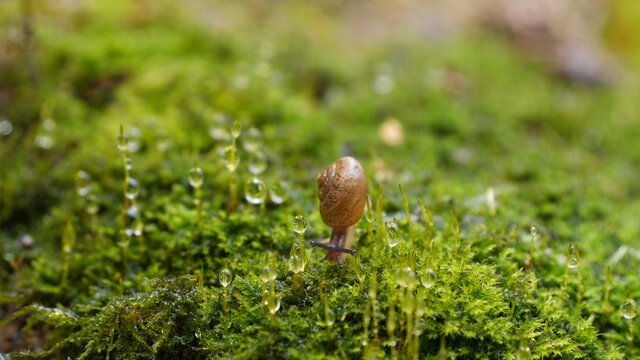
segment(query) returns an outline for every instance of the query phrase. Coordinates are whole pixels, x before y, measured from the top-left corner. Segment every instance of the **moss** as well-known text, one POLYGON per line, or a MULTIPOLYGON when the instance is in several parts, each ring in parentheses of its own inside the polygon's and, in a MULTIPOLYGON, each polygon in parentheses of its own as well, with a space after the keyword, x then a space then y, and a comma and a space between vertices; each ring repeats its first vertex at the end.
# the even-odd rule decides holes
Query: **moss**
MULTIPOLYGON (((530 359, 576 358, 609 359, 638 358, 638 335, 628 351, 629 323, 618 310, 627 298, 640 295, 636 214, 640 208, 635 165, 640 157, 636 143, 640 125, 632 120, 638 110, 638 86, 629 78, 610 88, 588 88, 560 81, 491 32, 462 33, 443 43, 426 43, 409 35, 393 36, 372 45, 345 44, 336 33, 342 24, 329 5, 275 5, 264 12, 289 15, 291 23, 257 38, 271 21, 231 4, 226 10, 234 26, 211 30, 188 4, 178 7, 168 1, 136 2, 83 3, 72 9, 38 3, 36 63, 26 62, 33 55, 12 45, 0 73, 9 86, 0 86, 0 94, 11 99, 2 115, 11 121, 14 131, 0 142, 0 263, 0 322, 3 329, 21 329, 2 350, 14 358, 192 358, 342 358, 389 357, 505 359, 526 359, 521 348, 530 348, 530 359), (288 263, 295 215, 303 214, 311 223, 305 240, 324 239, 330 234, 316 210, 315 174, 344 152, 356 155, 367 171, 374 221, 358 223, 356 242, 360 263, 351 257, 344 268, 318 262, 324 255, 311 249, 300 289, 294 290, 288 263), (217 112, 240 118, 243 129, 260 128, 269 167, 260 177, 269 186, 284 179, 291 187, 284 204, 267 203, 264 213, 244 202, 242 186, 249 175, 243 135, 238 139, 241 161, 237 173, 239 206, 227 213, 229 175, 216 149, 226 144, 212 140, 207 133, 217 112), (130 174, 142 187, 136 201, 143 232, 123 246, 124 164, 115 144, 120 123, 137 149, 127 154, 134 164, 130 174), (389 117, 396 117, 404 127, 404 143, 390 147, 378 137, 379 125, 389 117), (200 228, 188 175, 196 159, 205 174, 201 190, 203 223, 200 228), (379 95, 371 90, 376 75, 389 70, 395 85, 388 95, 379 95), (276 256, 277 278, 266 286, 260 275, 267 253, 276 256), (401 240, 392 250, 387 245, 385 223, 396 218, 401 240), (263 303, 264 288, 276 294, 281 306, 272 318, 263 303), (580 267, 566 268, 568 244, 579 244, 580 267), (78 170, 89 174, 86 185, 92 197, 79 196, 78 170), (225 266, 234 274, 232 283, 224 288, 217 279, 225 266), (449 75, 469 85, 453 91, 441 80, 449 75), (28 341, 34 330, 43 331, 43 348, 28 341), (429 268, 436 277, 432 287, 420 285, 429 268), (44 135, 54 142, 50 149, 35 141, 44 135), (28 77, 34 65, 40 76, 35 83, 28 77), (327 324, 327 309, 335 313, 335 323, 327 324), (495 208, 488 205, 488 196, 495 196, 495 208), (530 225, 539 229, 532 241, 530 225)), ((18 20, 20 10, 8 5, 0 10, 0 17, 10 25, 18 20)), ((640 51, 626 48, 631 71, 640 51)), ((637 318, 631 325, 640 334, 637 318)))

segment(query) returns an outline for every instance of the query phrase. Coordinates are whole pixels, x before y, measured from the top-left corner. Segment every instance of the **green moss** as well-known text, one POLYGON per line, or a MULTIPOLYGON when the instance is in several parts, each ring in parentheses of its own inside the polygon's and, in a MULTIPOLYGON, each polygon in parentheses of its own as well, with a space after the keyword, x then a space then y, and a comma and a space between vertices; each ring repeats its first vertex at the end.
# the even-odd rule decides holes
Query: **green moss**
MULTIPOLYGON (((628 296, 640 297, 638 230, 633 214, 638 213, 637 140, 638 87, 635 79, 624 79, 613 88, 587 88, 559 81, 493 33, 457 34, 444 43, 426 43, 410 36, 393 36, 369 46, 339 42, 340 23, 330 5, 273 6, 268 14, 286 14, 292 23, 264 34, 269 21, 233 5, 226 9, 234 26, 211 30, 188 4, 180 7, 167 1, 137 2, 90 2, 71 9, 38 4, 36 57, 12 45, 0 73, 9 86, 0 89, 11 100, 1 115, 12 122, 13 132, 0 141, 0 291, 0 324, 22 330, 21 340, 33 329, 46 333, 45 347, 12 345, 10 358, 162 359, 269 358, 365 358, 369 349, 382 359, 393 355, 433 358, 519 359, 521 346, 530 349, 532 359, 638 359, 638 335, 628 351, 629 323, 618 310, 628 296), (311 222, 305 240, 325 239, 330 233, 316 210, 316 174, 343 153, 355 154, 367 171, 374 221, 358 223, 356 242, 360 263, 351 258, 343 268, 320 262, 322 251, 311 250, 300 288, 293 292, 293 275, 288 266, 294 216, 302 214, 311 222), (280 205, 268 202, 264 213, 241 200, 233 213, 227 213, 229 175, 216 150, 221 144, 207 136, 215 113, 241 117, 242 128, 259 127, 270 166, 260 177, 269 186, 283 180, 290 185, 289 199, 280 205), (143 232, 122 248, 125 169, 115 144, 120 124, 139 149, 129 153, 141 190, 136 200, 143 232), (404 143, 390 147, 378 137, 379 125, 390 116, 404 125, 404 143), (195 160, 205 173, 200 195, 204 222, 200 227, 188 176, 195 160), (380 72, 390 71, 395 87, 387 96, 372 92, 372 82, 380 72), (268 253, 276 254, 277 279, 266 286, 259 276, 268 253), (385 237, 384 223, 396 218, 399 227, 400 243, 390 250, 385 237), (281 304, 273 320, 263 303, 263 290, 272 286, 281 304), (400 267, 414 272, 416 286, 407 290, 397 283, 400 267), (461 77, 469 85, 453 93, 437 74, 461 77), (580 267, 565 267, 568 244, 579 244, 580 267), (223 289, 217 278, 225 266, 234 274, 232 284, 223 289), (427 288, 419 284, 427 269, 433 269, 436 283, 427 288), (416 344, 407 343, 407 327, 419 332, 416 344), (50 149, 36 144, 42 135, 54 141, 50 149), (93 198, 78 196, 78 186, 86 184, 93 198), (419 316, 410 299, 425 300, 419 316), (488 206, 488 188, 494 192, 496 207, 488 206), (77 180, 80 169, 91 177, 83 184, 77 180), (335 323, 326 324, 327 310, 335 312, 335 323), (388 327, 390 313, 396 318, 392 337, 388 327), (539 230, 534 240, 528 230, 532 224, 539 230), (28 77, 37 69, 38 81, 28 77), (96 203, 98 212, 86 211, 96 203)), ((248 177, 247 152, 241 149, 237 181, 241 186, 248 177)), ((10 25, 19 20, 19 10, 11 5, 0 10, 0 18, 10 25)), ((624 49, 632 72, 639 49, 624 49)), ((637 318, 631 325, 640 334, 637 318)))

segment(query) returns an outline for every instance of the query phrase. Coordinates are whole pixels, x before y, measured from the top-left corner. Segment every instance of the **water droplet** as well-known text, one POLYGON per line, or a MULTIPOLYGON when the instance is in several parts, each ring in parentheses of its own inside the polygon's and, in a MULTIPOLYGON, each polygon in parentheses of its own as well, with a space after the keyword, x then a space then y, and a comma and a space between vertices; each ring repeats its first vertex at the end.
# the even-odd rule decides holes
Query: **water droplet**
POLYGON ((277 267, 275 266, 270 266, 269 269, 269 281, 275 281, 277 277, 277 267))
POLYGON ((267 283, 270 280, 271 276, 271 270, 269 265, 265 265, 267 266, 262 267, 260 274, 261 279, 263 283, 267 283))
POLYGON ((125 160, 125 167, 127 171, 131 171, 133 167, 133 161, 132 159, 127 157, 125 160))
POLYGON ((131 238, 134 234, 134 230, 131 228, 125 228, 125 234, 127 238, 131 238))
POLYGON ((622 305, 620 309, 623 317, 626 319, 633 319, 636 317, 638 308, 637 305, 636 301, 632 299, 627 299, 622 305))
POLYGON ((366 218, 367 222, 372 223, 373 223, 374 219, 373 207, 371 199, 367 194, 366 211, 366 218))
POLYGON ((232 280, 232 274, 229 269, 224 268, 219 274, 219 281, 222 286, 226 288, 231 282, 232 280))
POLYGON ((231 145, 225 147, 224 152, 226 163, 225 165, 230 172, 234 172, 238 166, 239 164, 239 155, 235 147, 231 145))
POLYGON ((577 256, 576 249, 575 245, 571 245, 569 250, 568 267, 571 268, 576 268, 578 265, 578 260, 577 256))
POLYGON ((256 175, 260 174, 266 170, 268 162, 266 155, 262 152, 258 151, 249 155, 248 164, 248 169, 250 173, 256 175))
POLYGON ((396 270, 396 281, 400 286, 405 287, 410 289, 414 288, 416 283, 415 274, 410 267, 404 267, 396 270))
POLYGON ((275 204, 282 204, 286 200, 288 196, 288 192, 289 188, 287 183, 283 181, 280 181, 271 186, 269 193, 270 200, 275 204))
POLYGON ((309 223, 307 219, 303 216, 299 215, 293 218, 293 229, 296 233, 300 234, 304 234, 307 230, 309 227, 309 223))
POLYGON ((394 86, 394 82, 392 78, 390 76, 384 75, 378 75, 375 79, 373 85, 374 92, 378 94, 379 95, 385 95, 391 92, 394 86))
POLYGON ((138 196, 139 192, 139 185, 137 181, 133 178, 129 177, 127 180, 125 192, 126 199, 127 198, 131 200, 135 199, 138 196))
POLYGON ((240 123, 238 118, 236 118, 233 124, 233 126, 231 130, 231 133, 234 138, 238 138, 240 136, 241 132, 241 128, 240 123))
POLYGON ((202 184, 204 179, 204 175, 202 169, 199 167, 195 167, 190 169, 189 178, 189 182, 192 187, 200 187, 202 184))
POLYGON ((535 226, 531 225, 530 232, 533 239, 534 237, 534 241, 538 233, 537 228, 535 226))
POLYGON ((117 138, 117 145, 118 149, 122 152, 125 152, 127 148, 128 142, 128 137, 125 135, 118 135, 117 138))
POLYGON ((82 197, 86 197, 88 196, 90 192, 90 188, 87 186, 82 186, 84 187, 79 187, 77 190, 78 195, 82 197))
POLYGON ((8 136, 12 132, 13 128, 12 123, 8 120, 5 118, 3 118, 0 122, 0 135, 4 136, 8 136))
POLYGON ((256 177, 252 177, 247 180, 244 190, 245 194, 245 199, 250 203, 254 205, 259 205, 265 200, 266 196, 266 188, 263 181, 256 177))
POLYGON ((329 304, 325 304, 325 322, 327 326, 332 326, 335 322, 335 314, 333 310, 327 305, 329 304))
POLYGON ((139 210, 137 206, 135 205, 131 206, 127 209, 127 216, 134 219, 138 218, 139 214, 139 210))
POLYGON ((270 313, 273 315, 279 310, 281 303, 279 298, 272 296, 276 298, 272 299, 269 299, 267 305, 270 313))
POLYGON ((56 127, 56 123, 53 119, 49 118, 48 118, 44 120, 42 124, 43 129, 48 132, 52 132, 54 131, 56 127))
POLYGON ((35 137, 35 145, 43 149, 47 150, 52 148, 54 144, 53 140, 50 136, 44 135, 39 135, 35 137))
POLYGON ((248 152, 257 152, 262 145, 262 134, 258 129, 254 128, 249 128, 243 138, 242 144, 244 149, 248 152))
POLYGON ((89 194, 87 198, 86 212, 91 215, 92 215, 97 213, 99 209, 96 198, 95 194, 89 194))
MULTIPOLYGON (((289 259, 288 266, 289 264, 289 270, 293 272, 298 273, 298 271, 296 271, 299 267, 299 265, 297 264, 301 263, 301 259, 296 255, 292 254, 289 259)), ((293 250, 292 248, 292 252, 293 254, 293 250)))
POLYGON ((141 143, 138 141, 131 141, 126 145, 127 152, 132 153, 136 153, 140 148, 141 147, 141 143))
POLYGON ((398 228, 396 223, 394 222, 388 221, 390 222, 386 222, 386 227, 387 239, 388 245, 392 248, 398 245, 399 241, 398 228))
POLYGON ((221 113, 216 113, 218 114, 214 115, 212 124, 209 130, 209 134, 211 138, 217 141, 227 142, 231 141, 231 136, 229 130, 228 130, 230 123, 228 119, 225 115, 221 113))
POLYGON ((517 359, 520 360, 529 360, 531 356, 531 351, 529 347, 525 345, 521 345, 518 350, 518 354, 517 359))
POLYGON ((428 289, 432 287, 435 284, 436 280, 436 276, 434 271, 432 268, 428 268, 424 270, 423 271, 421 275, 421 283, 424 287, 428 289))

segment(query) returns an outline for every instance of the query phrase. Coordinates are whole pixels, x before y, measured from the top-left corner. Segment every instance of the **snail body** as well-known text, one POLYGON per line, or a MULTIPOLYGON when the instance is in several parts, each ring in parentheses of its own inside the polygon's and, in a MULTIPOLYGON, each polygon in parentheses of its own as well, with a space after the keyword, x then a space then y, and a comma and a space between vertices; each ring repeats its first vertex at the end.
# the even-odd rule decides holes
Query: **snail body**
POLYGON ((363 168, 355 158, 348 156, 341 158, 329 166, 317 176, 318 190, 318 196, 320 200, 319 210, 324 223, 333 228, 331 236, 328 243, 311 242, 311 246, 323 248, 328 252, 323 261, 342 264, 346 254, 356 255, 356 251, 349 248, 353 239, 356 224, 363 215, 366 198, 366 175, 363 168))

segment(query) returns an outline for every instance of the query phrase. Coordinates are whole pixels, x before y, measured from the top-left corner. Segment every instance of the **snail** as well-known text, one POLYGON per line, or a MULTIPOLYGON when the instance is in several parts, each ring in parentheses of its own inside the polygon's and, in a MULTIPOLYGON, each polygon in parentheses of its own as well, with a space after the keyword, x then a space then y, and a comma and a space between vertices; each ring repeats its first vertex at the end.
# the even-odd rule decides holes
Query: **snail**
POLYGON ((324 248, 328 252, 323 260, 342 265, 347 253, 355 257, 356 251, 349 248, 353 239, 356 224, 363 214, 366 201, 366 176, 363 168, 355 158, 347 156, 341 158, 329 166, 317 176, 318 190, 318 196, 320 200, 319 210, 324 223, 332 228, 332 233, 328 242, 311 242, 310 246, 324 248))

